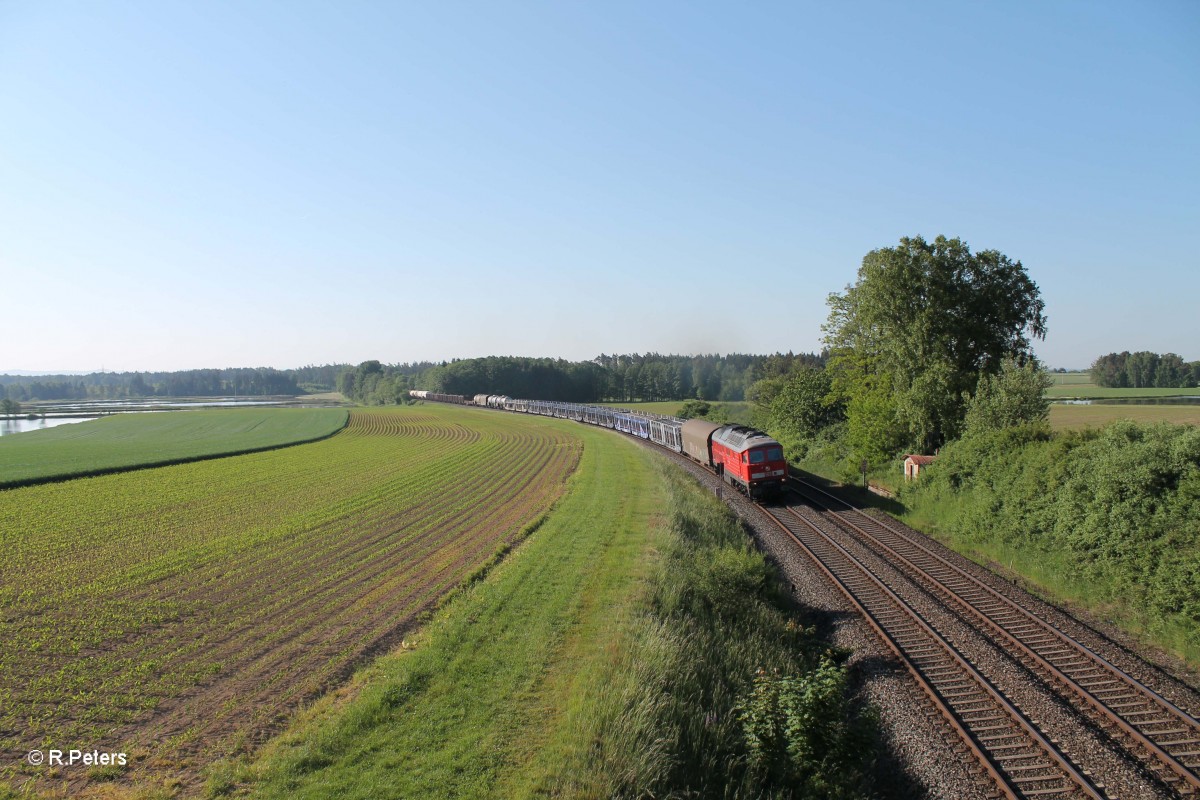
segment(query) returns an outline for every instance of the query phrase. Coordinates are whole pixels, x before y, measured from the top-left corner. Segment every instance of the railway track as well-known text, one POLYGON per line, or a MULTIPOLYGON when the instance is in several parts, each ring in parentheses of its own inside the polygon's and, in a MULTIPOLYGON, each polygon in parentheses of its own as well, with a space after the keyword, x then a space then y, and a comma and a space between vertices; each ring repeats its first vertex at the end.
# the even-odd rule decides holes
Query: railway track
MULTIPOLYGON (((929 548, 915 536, 865 514, 815 486, 796 480, 793 487, 820 515, 815 524, 790 507, 763 509, 794 538, 863 613, 892 650, 907 650, 886 627, 890 619, 904 628, 914 624, 910 617, 898 616, 896 610, 877 618, 870 610, 880 589, 869 584, 879 584, 885 593, 896 593, 836 539, 843 535, 890 562, 899 572, 1026 666, 1146 765, 1147 770, 1180 797, 1200 796, 1200 725, 1194 717, 1078 641, 929 548)), ((986 739, 1002 731, 994 728, 980 738, 972 715, 957 715, 952 704, 940 710, 967 741, 982 745, 975 757, 992 764, 999 778, 1015 796, 1052 796, 1049 784, 1028 790, 1027 772, 1008 773, 1005 760, 988 750, 986 739)), ((921 684, 924 670, 903 653, 897 653, 921 684)), ((1074 796, 1095 796, 1086 775, 1080 775, 1084 780, 1074 796)), ((922 687, 936 701, 938 681, 922 687)), ((1058 796, 1071 796, 1064 782, 1058 796)), ((923 657, 927 644, 917 646, 916 654, 923 657)), ((954 673, 934 671, 935 678, 954 673)))
POLYGON ((945 636, 848 550, 814 524, 787 509, 765 507, 764 511, 797 543, 858 610, 913 677, 938 712, 961 737, 964 749, 972 755, 1005 798, 1103 798, 1102 791, 993 686, 945 636))

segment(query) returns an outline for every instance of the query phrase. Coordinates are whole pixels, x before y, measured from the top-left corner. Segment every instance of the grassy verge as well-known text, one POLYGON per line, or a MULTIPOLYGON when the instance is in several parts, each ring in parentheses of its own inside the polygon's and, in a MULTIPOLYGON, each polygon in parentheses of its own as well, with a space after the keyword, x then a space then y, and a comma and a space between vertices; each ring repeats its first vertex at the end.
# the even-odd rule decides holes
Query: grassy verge
POLYGON ((659 457, 610 433, 579 426, 585 454, 566 494, 532 536, 483 578, 464 587, 402 650, 378 660, 338 696, 326 698, 252 763, 228 764, 213 773, 209 793, 278 797, 488 797, 571 796, 854 797, 863 789, 863 763, 870 753, 870 726, 851 713, 841 660, 790 618, 769 567, 725 508, 659 457))

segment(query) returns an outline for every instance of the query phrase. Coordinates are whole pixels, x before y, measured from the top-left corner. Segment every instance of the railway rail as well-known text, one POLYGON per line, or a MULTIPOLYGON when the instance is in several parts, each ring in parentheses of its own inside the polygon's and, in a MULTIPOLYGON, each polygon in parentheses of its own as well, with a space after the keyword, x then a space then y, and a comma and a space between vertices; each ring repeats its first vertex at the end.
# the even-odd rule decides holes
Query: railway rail
POLYGON ((852 603, 911 674, 935 708, 962 739, 964 745, 1003 796, 1010 798, 1103 798, 1102 791, 989 682, 961 652, 926 619, 856 557, 825 532, 791 510, 766 507, 763 511, 812 558, 818 567, 852 603))
MULTIPOLYGON (((962 620, 977 628, 1070 700, 1073 706, 1127 746, 1127 751, 1141 759, 1152 773, 1181 796, 1200 796, 1200 724, 1196 718, 1065 632, 1056 627, 934 551, 911 534, 868 515, 820 488, 794 477, 790 486, 816 508, 829 523, 887 560, 903 574, 955 611, 962 620)), ((774 508, 767 512, 778 521, 774 508)))

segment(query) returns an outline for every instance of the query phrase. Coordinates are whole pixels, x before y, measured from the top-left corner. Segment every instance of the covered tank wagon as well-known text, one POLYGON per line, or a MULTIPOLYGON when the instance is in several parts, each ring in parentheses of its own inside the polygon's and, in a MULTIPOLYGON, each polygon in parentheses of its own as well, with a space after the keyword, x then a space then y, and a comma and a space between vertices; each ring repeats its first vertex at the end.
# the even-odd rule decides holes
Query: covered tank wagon
POLYGON ((692 419, 684 422, 681 427, 682 451, 688 457, 706 466, 713 467, 711 443, 713 433, 723 426, 701 419, 692 419))

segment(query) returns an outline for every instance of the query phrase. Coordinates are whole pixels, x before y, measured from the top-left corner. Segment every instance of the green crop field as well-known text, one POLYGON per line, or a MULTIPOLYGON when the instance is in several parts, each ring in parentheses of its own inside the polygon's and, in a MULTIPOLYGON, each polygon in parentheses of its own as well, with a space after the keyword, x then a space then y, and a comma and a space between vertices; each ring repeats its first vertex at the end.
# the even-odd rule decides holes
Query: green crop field
POLYGON ((158 413, 127 413, 32 432, 0 437, 0 487, 19 485, 72 476, 91 475, 153 465, 168 464, 235 453, 242 453, 320 439, 337 431, 347 423, 346 409, 277 409, 255 408, 190 410, 158 413))
POLYGON ((1052 427, 1057 430, 1099 427, 1120 419, 1129 419, 1141 422, 1165 422, 1200 425, 1200 405, 1178 404, 1146 405, 1076 405, 1051 403, 1049 420, 1052 427))
MULTIPOLYGON (((418 409, 354 410, 344 431, 319 442, 239 456, 0 491, 0 753, 0 796, 5 780, 19 791, 30 778, 40 790, 72 796, 81 787, 56 782, 54 770, 26 765, 19 754, 35 748, 79 747, 130 754, 121 781, 177 782, 186 794, 195 789, 199 767, 215 758, 251 749, 301 705, 344 680, 357 664, 394 646, 428 608, 546 512, 579 462, 582 446, 572 424, 431 405, 418 409)), ((104 779, 102 771, 71 773, 71 781, 104 779)))

